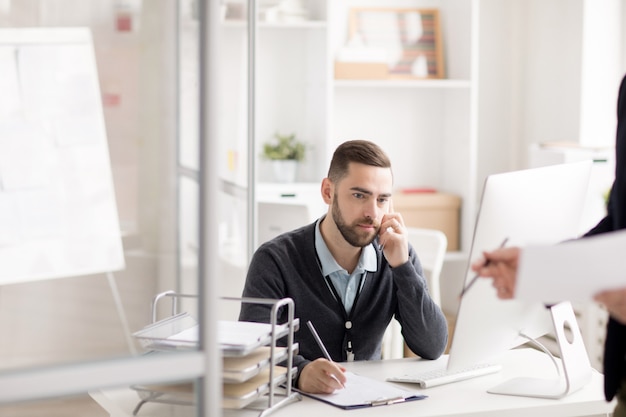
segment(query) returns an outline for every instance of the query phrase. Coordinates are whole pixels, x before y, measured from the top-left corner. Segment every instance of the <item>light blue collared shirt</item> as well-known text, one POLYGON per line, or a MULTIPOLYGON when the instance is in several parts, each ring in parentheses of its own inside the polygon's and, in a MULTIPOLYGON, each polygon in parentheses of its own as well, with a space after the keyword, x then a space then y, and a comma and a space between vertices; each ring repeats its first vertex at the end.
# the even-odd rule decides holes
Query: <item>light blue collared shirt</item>
POLYGON ((350 314, 357 293, 363 287, 367 272, 377 272, 377 257, 376 252, 372 244, 365 246, 362 251, 357 265, 352 274, 348 274, 348 272, 338 264, 330 252, 321 234, 320 224, 323 217, 316 222, 315 233, 315 246, 323 276, 330 276, 329 277, 341 299, 347 314, 350 314), (363 277, 360 288, 357 288, 361 277, 363 277))

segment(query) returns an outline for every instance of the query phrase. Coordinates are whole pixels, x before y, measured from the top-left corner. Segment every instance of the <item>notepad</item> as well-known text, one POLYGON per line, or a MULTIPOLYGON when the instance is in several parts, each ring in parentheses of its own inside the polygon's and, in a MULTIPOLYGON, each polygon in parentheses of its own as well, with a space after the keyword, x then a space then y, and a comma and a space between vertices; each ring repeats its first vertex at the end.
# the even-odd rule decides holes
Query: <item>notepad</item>
POLYGON ((340 408, 345 409, 351 409, 394 404, 409 401, 421 400, 428 397, 416 391, 412 391, 397 387, 393 385, 350 372, 346 372, 347 381, 344 389, 337 390, 331 394, 313 394, 300 391, 302 394, 340 408))

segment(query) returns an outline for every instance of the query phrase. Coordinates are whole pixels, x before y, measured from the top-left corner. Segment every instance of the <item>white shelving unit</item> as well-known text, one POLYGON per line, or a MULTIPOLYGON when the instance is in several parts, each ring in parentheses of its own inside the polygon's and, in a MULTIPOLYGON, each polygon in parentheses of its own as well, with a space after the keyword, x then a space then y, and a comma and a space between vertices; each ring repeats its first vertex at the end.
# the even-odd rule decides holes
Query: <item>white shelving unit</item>
POLYGON ((458 80, 448 79, 434 80, 429 80, 335 80, 334 83, 335 88, 386 88, 390 89, 394 88, 411 89, 467 89, 471 86, 469 80, 458 80))
POLYGON ((476 80, 477 40, 473 30, 477 25, 477 1, 444 0, 440 1, 401 1, 377 2, 369 0, 352 0, 343 2, 333 2, 330 14, 329 32, 332 62, 337 52, 347 41, 349 10, 354 7, 373 7, 438 8, 444 46, 444 63, 446 75, 444 79, 384 80, 333 80, 333 90, 330 150, 346 139, 365 138, 378 142, 389 154, 393 163, 395 187, 399 188, 422 186, 433 187, 441 191, 458 195, 462 197, 460 240, 460 251, 468 251, 469 247, 477 192, 476 171, 477 115, 476 80))
MULTIPOLYGON (((276 133, 293 133, 308 144, 306 159, 299 168, 298 181, 304 184, 319 183, 325 175, 332 152, 341 142, 351 139, 369 139, 381 145, 389 154, 393 162, 395 184, 397 188, 426 186, 461 196, 460 252, 447 253, 447 259, 455 262, 464 258, 469 250, 478 192, 477 182, 478 88, 478 0, 394 0, 390 1, 356 0, 304 0, 310 20, 295 23, 257 22, 256 30, 254 128, 256 152, 276 133), (334 78, 335 55, 348 40, 348 15, 352 7, 386 7, 437 8, 440 12, 446 74, 445 79, 382 80, 340 80, 334 78)), ((220 29, 224 74, 218 95, 223 98, 223 131, 219 136, 230 139, 221 142, 220 175, 224 181, 245 188, 249 170, 245 123, 249 108, 246 101, 247 81, 245 69, 248 25, 242 21, 224 21, 220 29)), ((222 228, 232 235, 219 237, 226 242, 244 242, 251 237, 245 235, 246 218, 242 205, 230 204, 226 214, 229 224, 222 228)), ((269 163, 256 156, 256 184, 267 184, 273 181, 269 163)), ((245 266, 238 281, 232 280, 226 295, 236 295, 243 286, 245 266)), ((245 256, 233 257, 243 260, 245 256)))
MULTIPOLYGON (((258 23, 256 95, 256 141, 257 149, 276 132, 293 133, 309 144, 306 160, 300 168, 298 181, 318 183, 324 176, 332 152, 342 141, 358 138, 369 139, 381 145, 389 153, 394 165, 395 187, 428 186, 461 196, 463 202, 461 216, 461 252, 469 249, 477 191, 476 169, 477 119, 476 34, 478 1, 452 0, 429 1, 419 0, 374 1, 362 0, 338 1, 304 1, 312 20, 299 23, 258 23), (350 80, 334 78, 334 56, 348 40, 348 16, 351 7, 403 7, 440 9, 446 79, 384 80, 350 80)), ((272 181, 267 163, 258 158, 258 181, 264 183, 272 181)))

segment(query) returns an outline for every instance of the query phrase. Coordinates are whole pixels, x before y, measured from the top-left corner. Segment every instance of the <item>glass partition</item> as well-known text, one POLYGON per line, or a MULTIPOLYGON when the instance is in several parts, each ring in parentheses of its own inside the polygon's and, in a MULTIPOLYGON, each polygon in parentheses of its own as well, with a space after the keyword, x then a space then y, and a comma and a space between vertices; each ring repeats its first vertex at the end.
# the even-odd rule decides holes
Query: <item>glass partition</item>
POLYGON ((203 248, 205 224, 217 222, 199 209, 210 190, 202 143, 210 142, 200 120, 212 118, 209 107, 200 105, 211 77, 201 78, 201 68, 210 68, 207 35, 213 19, 218 19, 219 5, 195 0, 89 0, 0 1, 0 86, 8 100, 0 100, 0 245, 0 256, 13 261, 15 269, 0 268, 0 332, 11 337, 0 337, 0 415, 108 415, 107 403, 133 408, 149 397, 154 383, 184 385, 186 401, 199 407, 180 406, 167 415, 219 415, 218 406, 196 392, 219 396, 214 316, 205 322, 200 311, 215 275, 210 267, 215 245, 203 248), (159 355, 145 340, 132 336, 150 324, 183 310, 200 324, 201 350, 196 344, 173 355, 159 355), (173 307, 168 298, 155 303, 155 295, 168 291, 189 296, 173 307), (204 63, 200 58, 201 44, 206 48, 204 63), (96 237, 106 235, 103 245, 96 237))
POLYGON ((222 400, 221 362, 217 344, 218 319, 235 320, 240 303, 218 300, 219 296, 240 297, 252 243, 254 189, 254 50, 256 2, 226 2, 190 0, 93 0, 0 1, 0 84, 5 98, 0 104, 0 253, 10 259, 6 249, 22 245, 25 231, 37 237, 48 252, 22 263, 16 255, 11 259, 33 279, 26 280, 0 266, 0 277, 13 277, 11 282, 0 280, 0 330, 12 337, 0 338, 0 414, 76 416, 138 411, 156 398, 163 400, 175 394, 156 390, 153 385, 184 387, 182 401, 165 401, 169 415, 220 415, 222 400), (174 331, 186 334, 198 323, 197 342, 177 346, 175 354, 160 354, 172 341, 163 335, 163 319, 174 317, 174 331), (54 269, 66 247, 53 243, 74 233, 82 239, 70 242, 72 261, 80 267, 95 259, 119 260, 62 273, 54 269), (88 60, 75 58, 75 40, 65 38, 66 33, 80 32, 88 60), (36 48, 63 47, 36 60, 27 59, 36 48), (88 194, 90 205, 72 204, 78 191, 88 194), (98 232, 118 243, 98 245, 98 232), (36 223, 29 229, 24 227, 23 219, 29 216, 36 223), (7 199, 8 191, 20 196, 15 203, 7 199), (93 155, 95 140, 101 145, 93 155))

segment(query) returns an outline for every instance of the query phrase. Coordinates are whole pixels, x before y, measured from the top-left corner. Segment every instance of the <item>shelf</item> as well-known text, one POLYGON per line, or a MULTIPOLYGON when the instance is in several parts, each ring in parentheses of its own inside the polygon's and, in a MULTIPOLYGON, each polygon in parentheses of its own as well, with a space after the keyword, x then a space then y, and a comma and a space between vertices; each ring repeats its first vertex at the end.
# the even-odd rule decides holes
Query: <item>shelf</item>
POLYGON ((421 88, 452 89, 469 89, 471 84, 469 80, 455 79, 436 79, 414 80, 390 80, 386 79, 382 80, 348 80, 342 79, 340 80, 335 80, 334 83, 335 87, 350 88, 421 88))
MULTIPOLYGON (((262 29, 297 29, 295 30, 304 29, 325 29, 327 26, 327 22, 319 20, 307 20, 309 21, 295 22, 257 22, 257 28, 262 29)), ((249 26, 245 21, 235 20, 222 21, 223 27, 242 28, 249 26)))
MULTIPOLYGON (((268 346, 262 346, 244 358, 237 357, 223 358, 223 363, 222 378, 224 383, 229 384, 244 382, 259 374, 262 370, 269 366, 271 362, 271 356, 270 358, 271 348, 268 346)), ((286 348, 280 347, 275 347, 276 352, 273 363, 280 363, 288 359, 289 352, 286 348)), ((299 347, 298 343, 294 343, 292 347, 292 354, 297 354, 299 347)))
MULTIPOLYGON (((265 400, 262 415, 291 402, 301 400, 300 395, 292 390, 292 381, 297 372, 297 367, 293 366, 293 355, 298 354, 299 346, 294 341, 294 332, 299 329, 299 319, 294 317, 294 303, 292 299, 270 300, 251 298, 240 298, 222 297, 221 299, 245 303, 264 304, 271 306, 270 323, 218 320, 218 343, 222 358, 222 376, 223 386, 222 409, 242 409, 256 401, 265 400), (277 324, 277 311, 283 307, 287 308, 288 322, 277 324), (288 340, 285 347, 277 347, 278 340, 284 337, 288 340), (286 361, 286 366, 277 364, 286 361), (277 397, 283 398, 276 403, 277 397)), ((199 328, 195 319, 186 312, 177 313, 178 299, 188 297, 197 298, 197 295, 179 294, 173 291, 167 291, 156 295, 152 303, 152 323, 133 334, 146 350, 145 355, 161 354, 172 350, 199 349, 199 328), (157 321, 158 302, 168 297, 171 298, 172 314, 164 319, 157 321)), ((153 402, 169 404, 195 405, 195 387, 193 383, 175 383, 144 386, 136 385, 131 387, 139 394, 140 400, 132 414, 136 415, 144 404, 153 402)))
POLYGON ((448 262, 455 262, 462 261, 464 262, 468 260, 468 254, 467 252, 459 251, 450 251, 445 253, 445 261, 448 262))

